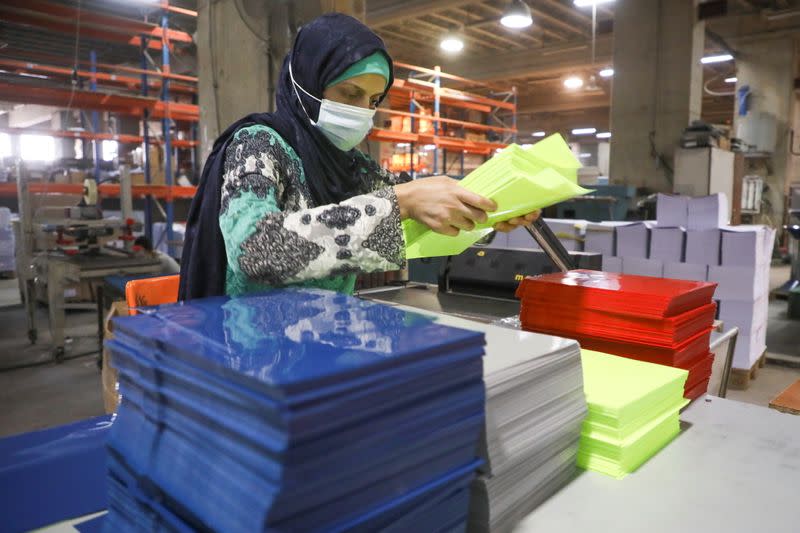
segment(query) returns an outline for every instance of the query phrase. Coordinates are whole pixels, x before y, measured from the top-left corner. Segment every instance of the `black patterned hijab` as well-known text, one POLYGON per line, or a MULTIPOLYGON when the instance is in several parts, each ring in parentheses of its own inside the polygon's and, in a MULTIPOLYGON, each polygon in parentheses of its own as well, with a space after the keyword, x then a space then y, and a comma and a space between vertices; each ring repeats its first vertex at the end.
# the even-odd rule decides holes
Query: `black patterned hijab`
MULTIPOLYGON (((245 126, 259 124, 271 127, 295 150, 301 160, 313 199, 318 206, 341 202, 355 195, 362 183, 361 166, 362 158, 356 156, 355 150, 345 152, 338 149, 310 123, 293 88, 288 69, 290 62, 295 81, 308 92, 320 99, 325 87, 354 63, 377 52, 384 54, 390 67, 387 88, 393 84, 392 61, 382 40, 361 22, 347 15, 331 13, 318 18, 301 28, 290 52, 284 60, 276 95, 277 112, 251 114, 234 123, 217 138, 203 169, 198 189, 190 208, 181 263, 179 300, 221 295, 225 293, 227 262, 224 240, 218 225, 225 151, 236 131, 245 126)), ((319 103, 300 91, 301 104, 315 121, 319 111, 319 103)))

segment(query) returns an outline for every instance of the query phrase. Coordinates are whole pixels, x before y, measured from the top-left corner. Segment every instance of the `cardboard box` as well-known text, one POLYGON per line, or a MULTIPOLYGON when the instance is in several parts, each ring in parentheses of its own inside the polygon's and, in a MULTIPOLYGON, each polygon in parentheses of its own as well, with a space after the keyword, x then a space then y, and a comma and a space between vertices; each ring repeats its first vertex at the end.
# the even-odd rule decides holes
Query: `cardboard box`
POLYGON ((648 258, 650 238, 650 228, 653 223, 643 222, 638 222, 622 226, 616 227, 616 255, 625 258, 639 258, 644 259, 648 258))
POLYGON ((684 258, 685 240, 685 232, 683 228, 679 227, 655 227, 651 229, 649 251, 649 258, 666 262, 682 262, 684 258))
POLYGON ((661 227, 687 227, 688 221, 688 213, 689 197, 663 194, 657 194, 657 225, 661 227))
POLYGON ((710 229, 708 230, 687 230, 686 235, 685 258, 685 263, 690 263, 704 265, 713 265, 715 266, 720 264, 721 237, 721 230, 717 229, 710 229))
POLYGON ((745 226, 736 226, 723 228, 721 235, 721 264, 728 266, 747 266, 766 265, 770 263, 774 244, 775 230, 764 225, 749 225, 745 226))
POLYGON ((720 300, 753 301, 768 294, 769 286, 769 265, 747 267, 737 266, 722 266, 708 266, 708 281, 719 283, 715 293, 715 298, 720 300))
MULTIPOLYGON (((105 412, 109 414, 116 412, 120 399, 118 387, 118 372, 113 363, 113 359, 109 350, 104 345, 102 353, 102 364, 101 381, 105 412)), ((104 322, 104 339, 107 340, 113 339, 113 326, 112 319, 118 316, 127 316, 129 312, 127 305, 124 301, 113 302, 104 322)))
POLYGON ((631 257, 622 257, 622 273, 627 274, 654 277, 663 277, 664 267, 663 261, 631 257))
POLYGON ((706 281, 707 277, 708 267, 704 265, 686 263, 670 262, 666 262, 664 265, 664 270, 663 277, 666 278, 683 280, 706 281))
POLYGON ((622 258, 607 255, 603 255, 602 260, 602 270, 606 272, 623 273, 623 265, 622 258))

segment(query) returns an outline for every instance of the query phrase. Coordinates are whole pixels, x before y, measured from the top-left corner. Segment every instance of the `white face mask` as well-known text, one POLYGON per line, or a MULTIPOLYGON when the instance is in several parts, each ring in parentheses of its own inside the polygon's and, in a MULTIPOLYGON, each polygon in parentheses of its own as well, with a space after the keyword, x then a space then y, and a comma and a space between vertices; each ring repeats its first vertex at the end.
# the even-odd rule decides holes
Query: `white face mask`
POLYGON ((309 93, 294 81, 291 62, 289 68, 290 77, 298 100, 309 120, 316 127, 340 150, 349 151, 360 143, 366 136, 373 126, 373 120, 376 110, 363 108, 340 103, 325 99, 320 100, 309 93), (310 97, 321 103, 317 122, 310 118, 297 91, 298 88, 310 97))

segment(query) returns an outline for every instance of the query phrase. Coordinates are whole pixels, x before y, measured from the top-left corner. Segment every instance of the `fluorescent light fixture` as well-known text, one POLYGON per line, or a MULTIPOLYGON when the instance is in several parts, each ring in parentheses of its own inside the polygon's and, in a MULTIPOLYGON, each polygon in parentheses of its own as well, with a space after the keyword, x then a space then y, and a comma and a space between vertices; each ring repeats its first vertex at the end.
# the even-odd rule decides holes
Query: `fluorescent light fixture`
POLYGON ((432 144, 427 144, 423 146, 424 151, 425 150, 434 150, 436 149, 436 145, 432 144))
POLYGON ((577 128, 572 130, 571 133, 574 135, 587 135, 594 134, 597 132, 596 128, 591 127, 589 128, 577 128))
POLYGON ((563 83, 566 88, 571 89, 577 89, 583 86, 583 81, 580 77, 572 76, 565 79, 563 83))
POLYGON ((614 74, 614 69, 612 68, 605 68, 599 71, 599 75, 604 78, 612 77, 614 74))
POLYGON ((464 44, 463 40, 459 37, 454 35, 449 35, 444 37, 440 43, 440 46, 442 50, 453 53, 460 52, 464 48, 464 44))
POLYGON ((596 137, 599 139, 607 139, 611 137, 611 133, 609 132, 600 132, 602 133, 597 133, 596 137))
POLYGON ((406 148, 410 146, 410 144, 408 143, 398 143, 394 146, 397 148, 406 148))
POLYGON ((544 137, 546 134, 546 132, 542 131, 539 131, 532 133, 532 136, 535 137, 544 137))
POLYGON ((501 24, 506 27, 515 29, 524 28, 532 25, 533 21, 530 8, 524 0, 512 0, 506 10, 505 10, 501 19, 501 24))
POLYGON ((593 155, 590 153, 580 153, 579 156, 579 158, 584 159, 589 158, 593 155))
POLYGON ((734 59, 733 55, 727 54, 722 54, 720 55, 706 56, 700 59, 702 64, 707 64, 723 62, 730 61, 734 59))
POLYGON ((41 79, 48 79, 48 76, 44 75, 30 73, 22 72, 17 73, 21 76, 25 77, 41 79))
POLYGON ((577 7, 590 7, 594 5, 598 5, 612 2, 615 0, 574 0, 574 5, 577 7))
POLYGON ((529 148, 533 146, 533 144, 528 143, 524 143, 519 146, 524 149, 526 148, 529 148))
POLYGON ((736 77, 730 77, 723 80, 727 83, 736 83, 738 80, 738 78, 736 77))

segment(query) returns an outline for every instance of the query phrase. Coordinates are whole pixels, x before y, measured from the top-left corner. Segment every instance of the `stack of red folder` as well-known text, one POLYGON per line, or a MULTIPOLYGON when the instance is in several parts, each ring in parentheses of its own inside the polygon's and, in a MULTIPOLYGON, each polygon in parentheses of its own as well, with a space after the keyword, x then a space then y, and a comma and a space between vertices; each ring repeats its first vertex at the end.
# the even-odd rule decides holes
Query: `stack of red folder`
POLYGON ((709 352, 709 341, 716 310, 712 297, 716 287, 715 283, 666 279, 584 270, 565 272, 525 278, 516 293, 521 302, 520 320, 524 329, 578 340, 583 348, 689 370, 684 397, 694 399, 706 392, 714 356, 709 352))

